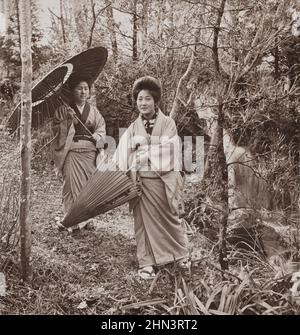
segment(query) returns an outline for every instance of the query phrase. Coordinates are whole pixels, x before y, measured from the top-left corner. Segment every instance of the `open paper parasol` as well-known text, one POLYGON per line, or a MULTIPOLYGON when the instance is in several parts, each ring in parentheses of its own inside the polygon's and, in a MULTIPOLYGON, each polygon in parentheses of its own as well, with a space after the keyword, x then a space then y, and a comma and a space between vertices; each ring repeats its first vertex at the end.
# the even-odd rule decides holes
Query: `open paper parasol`
POLYGON ((89 219, 106 212, 121 205, 138 196, 140 192, 139 187, 133 183, 131 179, 122 171, 113 171, 109 170, 103 171, 96 170, 96 171, 87 182, 75 200, 71 208, 65 217, 62 223, 65 227, 69 227, 89 219))
MULTIPOLYGON (((107 50, 102 47, 96 47, 85 51, 67 60, 57 68, 50 72, 37 83, 32 89, 32 100, 33 104, 32 113, 32 127, 36 129, 43 125, 48 120, 52 118, 57 107, 65 103, 69 103, 72 98, 72 93, 68 85, 68 79, 72 79, 73 76, 81 76, 89 79, 90 83, 94 82, 97 78, 102 70, 107 60, 107 50)), ((7 126, 11 133, 15 132, 19 126, 21 112, 19 103, 8 119, 7 126)))
MULTIPOLYGON (((58 95, 59 90, 60 90, 70 76, 73 69, 73 64, 67 63, 56 68, 50 72, 40 80, 37 84, 33 86, 32 91, 32 125, 35 129, 46 119, 53 116, 49 114, 50 110, 54 110, 61 105, 61 102, 58 95)), ((19 103, 9 118, 7 123, 7 127, 11 133, 15 132, 19 126, 21 114, 21 103, 19 103)))

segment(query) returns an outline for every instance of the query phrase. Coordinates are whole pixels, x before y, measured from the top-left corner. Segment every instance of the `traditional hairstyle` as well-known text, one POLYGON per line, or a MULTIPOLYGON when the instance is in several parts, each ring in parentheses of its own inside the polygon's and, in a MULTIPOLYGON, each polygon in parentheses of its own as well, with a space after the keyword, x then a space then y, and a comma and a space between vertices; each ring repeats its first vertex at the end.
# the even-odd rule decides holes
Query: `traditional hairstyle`
POLYGON ((90 78, 85 76, 76 74, 72 74, 69 79, 68 81, 68 85, 71 90, 72 90, 81 82, 86 82, 88 84, 89 88, 90 89, 91 89, 91 85, 92 83, 90 78))
POLYGON ((153 98, 155 103, 159 102, 161 98, 161 86, 160 82, 156 79, 150 76, 145 76, 136 80, 133 85, 132 94, 134 100, 135 102, 140 91, 144 90, 148 90, 152 96, 153 98))

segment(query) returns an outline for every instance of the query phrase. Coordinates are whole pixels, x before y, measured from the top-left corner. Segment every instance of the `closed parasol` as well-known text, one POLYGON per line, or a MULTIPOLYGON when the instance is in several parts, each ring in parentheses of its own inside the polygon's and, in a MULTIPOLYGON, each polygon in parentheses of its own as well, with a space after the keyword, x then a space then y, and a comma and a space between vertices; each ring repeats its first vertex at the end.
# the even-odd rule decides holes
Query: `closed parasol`
MULTIPOLYGON (((69 80, 71 80, 73 76, 84 76, 85 78, 89 78, 90 83, 92 83, 96 80, 103 68, 107 60, 107 50, 102 47, 96 47, 87 50, 67 60, 58 67, 53 70, 40 80, 32 89, 32 127, 36 129, 52 118, 57 107, 65 103, 69 103, 72 97, 72 94, 68 84, 69 80)), ((19 103, 10 116, 7 122, 7 127, 12 134, 18 129, 20 120, 21 111, 19 103)))
POLYGON ((115 170, 112 168, 105 171, 97 170, 90 178, 80 192, 69 211, 65 217, 62 223, 65 227, 70 227, 74 225, 87 220, 112 209, 124 204, 140 195, 140 189, 138 185, 134 184, 125 172, 115 170))

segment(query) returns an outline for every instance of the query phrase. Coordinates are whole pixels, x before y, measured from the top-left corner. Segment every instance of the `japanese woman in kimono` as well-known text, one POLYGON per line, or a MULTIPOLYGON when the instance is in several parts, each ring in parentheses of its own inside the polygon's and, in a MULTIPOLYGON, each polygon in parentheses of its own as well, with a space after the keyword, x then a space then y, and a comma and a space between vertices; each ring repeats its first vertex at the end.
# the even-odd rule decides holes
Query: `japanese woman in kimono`
POLYGON ((87 78, 80 77, 70 78, 69 86, 73 94, 73 100, 69 106, 60 106, 56 111, 54 116, 53 127, 54 135, 57 135, 53 144, 53 156, 54 162, 58 171, 62 176, 63 180, 62 199, 65 214, 67 213, 82 188, 96 168, 96 160, 97 148, 100 148, 104 142, 106 132, 104 119, 96 107, 87 102, 90 95, 90 84, 87 78))
POLYGON ((138 201, 131 202, 134 218, 134 224, 137 248, 137 256, 139 264, 139 274, 143 279, 154 278, 155 267, 176 261, 180 268, 189 268, 189 254, 187 244, 187 237, 179 219, 179 215, 182 208, 182 201, 183 181, 180 171, 180 142, 174 120, 163 114, 157 105, 161 96, 161 87, 159 81, 152 77, 148 76, 137 79, 133 86, 133 97, 139 112, 139 117, 130 125, 121 138, 114 156, 115 161, 120 169, 126 171, 130 170, 132 179, 141 186, 142 194, 138 201))

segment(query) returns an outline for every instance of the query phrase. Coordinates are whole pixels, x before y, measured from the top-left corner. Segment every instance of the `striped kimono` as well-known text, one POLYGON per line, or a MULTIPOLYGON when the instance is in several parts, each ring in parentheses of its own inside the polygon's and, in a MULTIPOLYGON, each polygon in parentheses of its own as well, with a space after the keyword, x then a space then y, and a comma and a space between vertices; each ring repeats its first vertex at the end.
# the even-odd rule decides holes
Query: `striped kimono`
MULTIPOLYGON (((76 125, 68 119, 61 119, 58 112, 56 112, 54 117, 53 126, 53 131, 56 136, 56 138, 52 148, 54 162, 58 171, 63 176, 63 181, 62 200, 65 214, 67 213, 82 188, 96 168, 96 156, 97 152, 95 143, 89 140, 81 139, 75 141, 76 125)), ((96 107, 95 107, 86 102, 81 116, 75 105, 72 108, 91 132, 98 134, 103 141, 105 137, 105 123, 104 119, 96 107)))
POLYGON ((165 264, 188 257, 187 238, 179 219, 179 214, 182 207, 183 180, 180 171, 180 144, 174 120, 159 111, 151 135, 147 134, 141 115, 133 122, 122 136, 114 157, 115 161, 121 170, 126 171, 130 169, 132 179, 141 185, 142 194, 139 200, 130 205, 133 211, 137 249, 137 256, 140 267, 165 264), (148 151, 148 160, 145 164, 139 163, 139 151, 137 147, 148 151))

